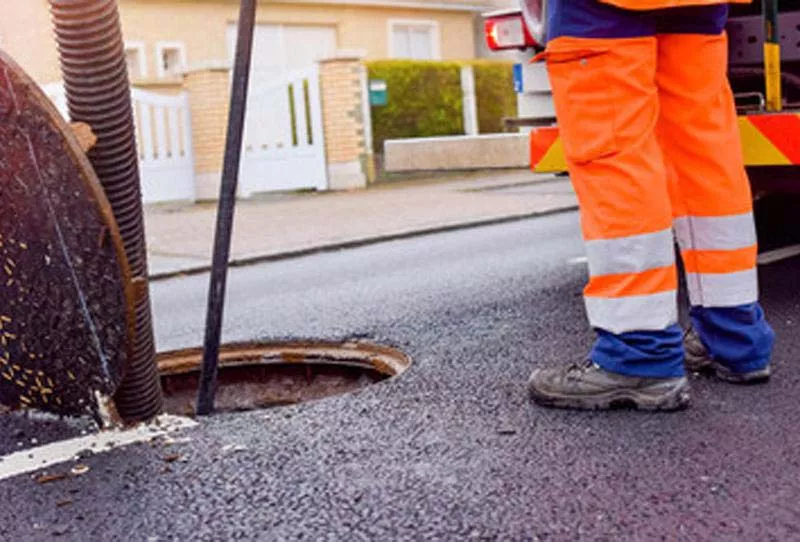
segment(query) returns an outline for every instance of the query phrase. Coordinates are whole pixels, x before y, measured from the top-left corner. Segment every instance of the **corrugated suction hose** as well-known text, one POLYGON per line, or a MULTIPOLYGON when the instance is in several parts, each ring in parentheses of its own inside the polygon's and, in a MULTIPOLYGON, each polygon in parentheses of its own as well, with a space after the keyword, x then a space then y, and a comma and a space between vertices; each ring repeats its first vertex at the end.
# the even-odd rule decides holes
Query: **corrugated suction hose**
POLYGON ((151 312, 147 281, 147 262, 137 149, 129 84, 117 0, 49 0, 59 53, 70 117, 75 122, 86 122, 97 136, 97 143, 88 156, 104 188, 117 220, 132 273, 139 285, 136 306, 136 334, 132 357, 128 361, 126 374, 114 398, 121 417, 128 422, 148 420, 162 411, 162 397, 156 364, 151 312))

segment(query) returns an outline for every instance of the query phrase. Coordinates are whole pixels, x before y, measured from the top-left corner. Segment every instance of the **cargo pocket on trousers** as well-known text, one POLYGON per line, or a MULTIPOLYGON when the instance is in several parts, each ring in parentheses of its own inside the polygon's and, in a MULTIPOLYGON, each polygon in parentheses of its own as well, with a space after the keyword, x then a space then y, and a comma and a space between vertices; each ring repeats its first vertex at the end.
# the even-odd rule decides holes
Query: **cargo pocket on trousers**
POLYGON ((614 153, 618 150, 615 135, 615 107, 611 85, 614 78, 610 68, 611 52, 607 49, 549 50, 545 55, 560 129, 560 133, 566 156, 570 160, 577 163, 585 163, 614 153))

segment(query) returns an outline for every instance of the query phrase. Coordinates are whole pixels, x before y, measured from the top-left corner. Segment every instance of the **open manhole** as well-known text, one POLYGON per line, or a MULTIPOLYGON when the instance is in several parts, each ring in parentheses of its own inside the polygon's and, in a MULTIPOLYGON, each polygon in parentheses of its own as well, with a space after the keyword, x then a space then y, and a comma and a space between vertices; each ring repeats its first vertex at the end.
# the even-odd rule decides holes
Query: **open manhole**
MULTIPOLYGON (((402 374, 411 364, 410 358, 396 349, 364 342, 288 342, 284 343, 257 343, 224 345, 220 352, 216 403, 216 411, 240 411, 288 405, 347 393, 402 374)), ((164 396, 165 412, 183 415, 194 413, 202 361, 202 349, 194 348, 158 354, 158 363, 164 396)))

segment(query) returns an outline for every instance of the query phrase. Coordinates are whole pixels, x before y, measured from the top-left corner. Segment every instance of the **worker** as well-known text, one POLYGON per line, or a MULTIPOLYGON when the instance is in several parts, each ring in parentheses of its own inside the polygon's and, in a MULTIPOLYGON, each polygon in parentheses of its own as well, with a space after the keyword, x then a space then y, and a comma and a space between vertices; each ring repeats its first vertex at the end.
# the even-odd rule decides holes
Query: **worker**
POLYGON ((678 410, 690 402, 687 370, 708 370, 724 381, 735 383, 763 382, 769 378, 774 335, 758 302, 756 265, 757 251, 751 195, 743 161, 733 95, 727 79, 727 4, 717 0, 549 0, 546 60, 567 163, 578 198, 590 278, 584 293, 586 310, 597 339, 587 361, 533 371, 529 381, 530 394, 539 405, 599 410, 625 403, 647 410, 678 410), (678 284, 674 240, 678 241, 689 291, 691 330, 686 335, 678 325, 676 292, 678 284))

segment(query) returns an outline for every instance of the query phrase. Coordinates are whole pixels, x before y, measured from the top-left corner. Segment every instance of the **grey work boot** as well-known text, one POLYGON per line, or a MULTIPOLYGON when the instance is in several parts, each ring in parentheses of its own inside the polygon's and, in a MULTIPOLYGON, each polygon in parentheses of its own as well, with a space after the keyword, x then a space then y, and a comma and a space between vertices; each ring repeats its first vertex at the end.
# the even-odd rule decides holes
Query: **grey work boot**
POLYGON ((590 410, 610 409, 619 406, 633 406, 639 409, 669 411, 682 409, 689 405, 690 400, 688 380, 684 377, 672 378, 647 378, 633 377, 607 372, 591 361, 556 368, 538 369, 533 372, 528 382, 529 392, 535 402, 543 406, 590 410))
POLYGON ((765 368, 744 372, 736 372, 723 364, 713 359, 694 328, 690 328, 684 336, 685 364, 686 370, 692 372, 709 372, 716 375, 720 380, 736 384, 754 384, 769 381, 771 374, 771 367, 769 363, 765 368))

